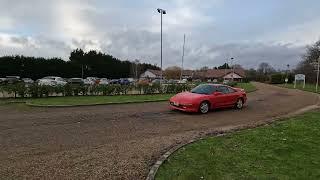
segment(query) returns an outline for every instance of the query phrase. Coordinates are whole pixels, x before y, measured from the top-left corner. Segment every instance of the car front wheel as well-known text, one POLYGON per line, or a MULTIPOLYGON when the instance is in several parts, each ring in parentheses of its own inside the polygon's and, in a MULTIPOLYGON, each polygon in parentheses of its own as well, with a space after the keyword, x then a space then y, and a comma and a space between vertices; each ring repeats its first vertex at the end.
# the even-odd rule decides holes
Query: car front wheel
POLYGON ((208 102, 202 102, 199 107, 199 112, 203 114, 204 114, 208 113, 209 109, 209 107, 210 107, 208 102))
POLYGON ((237 108, 235 109, 242 109, 244 104, 243 100, 240 98, 239 98, 236 103, 235 107, 237 108))

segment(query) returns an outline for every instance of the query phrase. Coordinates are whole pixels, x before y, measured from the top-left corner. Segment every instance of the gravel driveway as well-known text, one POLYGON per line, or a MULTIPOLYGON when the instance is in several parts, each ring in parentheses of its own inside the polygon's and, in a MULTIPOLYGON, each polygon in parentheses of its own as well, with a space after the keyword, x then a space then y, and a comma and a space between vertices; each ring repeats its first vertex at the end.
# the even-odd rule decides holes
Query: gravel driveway
POLYGON ((231 109, 212 112, 206 115, 191 114, 169 111, 167 102, 101 106, 89 107, 57 108, 19 108, 15 105, 0 106, 0 177, 6 179, 140 179, 144 179, 147 175, 150 167, 160 155, 173 146, 191 139, 214 131, 225 130, 236 127, 258 123, 279 115, 284 115, 308 105, 315 104, 318 100, 316 95, 299 91, 280 88, 264 84, 255 83, 259 90, 249 94, 247 106, 241 111, 231 109))

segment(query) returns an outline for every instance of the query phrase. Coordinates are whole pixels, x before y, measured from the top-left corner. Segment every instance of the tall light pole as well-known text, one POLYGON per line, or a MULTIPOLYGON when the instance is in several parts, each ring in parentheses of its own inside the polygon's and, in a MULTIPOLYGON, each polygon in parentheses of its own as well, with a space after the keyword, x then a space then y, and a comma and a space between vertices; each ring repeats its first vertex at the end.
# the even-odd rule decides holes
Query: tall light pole
POLYGON ((165 14, 166 14, 166 10, 158 8, 157 10, 161 15, 161 81, 163 79, 163 75, 162 62, 162 15, 165 14))
POLYGON ((319 77, 320 63, 320 55, 318 58, 318 62, 317 75, 316 89, 316 92, 318 92, 318 89, 319 77))
POLYGON ((234 60, 233 62, 234 58, 232 57, 231 57, 231 61, 233 65, 232 70, 232 83, 234 80, 234 60))
POLYGON ((287 69, 285 82, 286 86, 288 81, 289 81, 289 75, 288 77, 289 73, 290 69, 289 71, 290 66, 291 65, 287 64, 287 69))
POLYGON ((184 55, 185 41, 185 33, 184 35, 184 39, 182 53, 182 58, 181 71, 180 80, 182 80, 184 65, 184 55))
POLYGON ((139 79, 138 74, 138 70, 139 60, 136 59, 134 65, 135 63, 135 76, 138 80, 139 79))

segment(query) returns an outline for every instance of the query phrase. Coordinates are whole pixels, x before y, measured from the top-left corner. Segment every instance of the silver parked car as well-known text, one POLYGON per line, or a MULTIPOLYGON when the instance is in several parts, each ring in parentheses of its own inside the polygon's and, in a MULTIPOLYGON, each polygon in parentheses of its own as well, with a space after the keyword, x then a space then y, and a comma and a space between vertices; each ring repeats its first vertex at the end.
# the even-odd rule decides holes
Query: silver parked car
POLYGON ((108 85, 109 84, 109 80, 106 78, 101 78, 99 82, 99 85, 108 85))
POLYGON ((42 85, 55 86, 63 86, 67 84, 67 83, 63 78, 54 76, 49 76, 45 77, 41 79, 39 79, 38 85, 42 85))
POLYGON ((35 82, 30 78, 22 78, 22 81, 26 84, 32 84, 35 82))

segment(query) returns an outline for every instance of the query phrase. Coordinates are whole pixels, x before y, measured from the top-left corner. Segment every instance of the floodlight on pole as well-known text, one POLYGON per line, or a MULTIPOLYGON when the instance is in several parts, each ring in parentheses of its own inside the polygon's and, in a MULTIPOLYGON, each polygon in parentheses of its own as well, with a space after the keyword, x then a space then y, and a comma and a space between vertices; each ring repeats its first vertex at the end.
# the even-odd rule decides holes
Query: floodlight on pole
POLYGON ((161 16, 161 59, 160 57, 161 61, 161 81, 163 79, 163 75, 162 62, 162 15, 165 14, 166 14, 166 10, 158 8, 157 10, 159 14, 160 12, 161 16))
POLYGON ((318 88, 319 78, 320 64, 320 55, 318 58, 317 74, 317 78, 316 85, 316 92, 318 92, 318 88))
POLYGON ((231 56, 231 61, 233 66, 232 69, 232 81, 234 81, 234 61, 233 63, 234 58, 232 57, 231 56))
POLYGON ((185 39, 186 37, 184 33, 183 49, 182 50, 182 58, 181 71, 180 80, 182 80, 184 65, 184 53, 185 43, 185 39))

